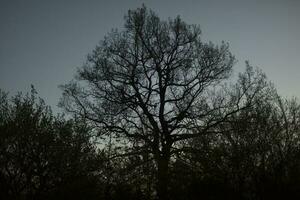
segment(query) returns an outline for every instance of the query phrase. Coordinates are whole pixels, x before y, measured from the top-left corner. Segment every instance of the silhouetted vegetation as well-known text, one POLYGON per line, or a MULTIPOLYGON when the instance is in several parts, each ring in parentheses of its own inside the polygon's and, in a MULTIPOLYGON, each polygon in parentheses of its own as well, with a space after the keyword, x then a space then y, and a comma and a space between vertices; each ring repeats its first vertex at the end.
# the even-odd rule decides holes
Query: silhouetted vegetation
POLYGON ((64 94, 59 104, 69 116, 60 115, 54 116, 48 106, 39 98, 33 87, 30 94, 20 94, 10 97, 4 92, 0 92, 0 199, 99 199, 107 200, 136 199, 182 200, 211 199, 283 199, 300 198, 300 105, 296 99, 286 100, 279 96, 263 72, 254 68, 246 61, 246 71, 239 74, 235 83, 230 78, 235 59, 230 53, 228 44, 216 45, 202 41, 199 27, 195 25, 188 25, 178 17, 164 22, 152 11, 144 7, 128 12, 125 18, 125 26, 122 31, 112 30, 88 57, 85 65, 79 69, 74 80, 68 84, 61 86, 64 94))
POLYGON ((91 143, 87 134, 89 133, 87 125, 83 121, 75 120, 66 120, 59 116, 54 118, 49 107, 45 106, 42 100, 37 100, 34 88, 30 94, 24 95, 19 94, 9 100, 5 93, 1 92, 0 115, 0 171, 1 199, 62 199, 81 196, 84 198, 89 197, 98 190, 98 180, 95 174, 101 165, 101 154, 97 154, 95 146, 91 143))

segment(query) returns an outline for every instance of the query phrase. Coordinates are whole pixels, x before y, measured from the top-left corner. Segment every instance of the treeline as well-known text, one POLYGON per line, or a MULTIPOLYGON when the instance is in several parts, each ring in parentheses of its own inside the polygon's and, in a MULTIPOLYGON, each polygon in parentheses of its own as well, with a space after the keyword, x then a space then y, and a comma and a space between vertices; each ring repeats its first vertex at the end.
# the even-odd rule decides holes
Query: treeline
POLYGON ((215 45, 211 42, 202 42, 200 26, 187 24, 179 17, 166 21, 162 20, 152 11, 144 7, 134 10, 130 10, 125 17, 124 30, 112 30, 88 57, 85 65, 76 72, 75 79, 61 87, 63 94, 59 104, 67 115, 54 115, 51 110, 38 96, 34 89, 28 94, 19 94, 13 97, 4 92, 0 92, 0 199, 88 199, 119 200, 124 199, 153 200, 240 199, 244 200, 285 199, 300 198, 300 103, 295 99, 287 100, 279 96, 274 87, 260 70, 253 68, 247 61, 245 72, 239 74, 235 82, 229 80, 235 60, 234 56, 230 53, 228 44, 215 45))
MULTIPOLYGON (((30 94, 8 97, 6 93, 1 92, 0 105, 0 199, 100 199, 110 200, 129 199, 155 199, 156 167, 150 155, 142 154, 124 155, 120 153, 115 141, 111 141, 107 138, 95 139, 98 133, 94 132, 82 118, 67 119, 62 116, 54 116, 47 105, 38 97, 33 89, 30 94)), ((171 158, 170 171, 169 198, 174 200, 197 199, 287 199, 300 197, 300 149, 299 142, 300 120, 300 106, 296 100, 284 100, 278 96, 274 96, 268 100, 259 101, 254 106, 233 115, 228 120, 227 127, 219 127, 226 131, 221 134, 210 134, 195 138, 182 145, 182 149, 171 158)))

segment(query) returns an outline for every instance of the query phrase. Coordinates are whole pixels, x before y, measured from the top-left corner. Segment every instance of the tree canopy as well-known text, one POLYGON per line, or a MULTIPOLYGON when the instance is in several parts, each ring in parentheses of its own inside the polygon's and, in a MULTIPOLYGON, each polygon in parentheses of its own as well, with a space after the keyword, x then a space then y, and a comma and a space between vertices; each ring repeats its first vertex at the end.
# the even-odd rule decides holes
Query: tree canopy
POLYGON ((255 73, 248 64, 246 73, 241 75, 238 83, 231 88, 226 87, 221 83, 229 78, 235 60, 229 50, 228 44, 215 45, 211 42, 206 43, 201 40, 201 32, 199 26, 186 24, 180 17, 166 21, 162 20, 152 11, 143 7, 138 9, 129 11, 125 18, 125 28, 120 31, 114 30, 106 36, 103 40, 88 57, 85 65, 79 69, 75 81, 63 86, 64 95, 61 102, 66 111, 82 117, 94 124, 101 134, 111 135, 115 138, 121 138, 128 141, 134 152, 138 154, 146 153, 153 157, 157 166, 157 192, 161 199, 168 199, 169 162, 175 152, 181 151, 179 143, 202 135, 224 131, 216 128, 231 115, 251 105, 254 98, 267 86, 264 75, 260 73, 255 73))

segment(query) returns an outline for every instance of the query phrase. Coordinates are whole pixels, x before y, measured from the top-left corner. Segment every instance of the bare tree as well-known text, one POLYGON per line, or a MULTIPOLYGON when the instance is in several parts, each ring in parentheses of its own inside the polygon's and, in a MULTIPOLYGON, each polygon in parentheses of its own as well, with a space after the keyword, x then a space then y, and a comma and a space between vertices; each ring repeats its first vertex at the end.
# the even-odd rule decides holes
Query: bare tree
POLYGON ((235 88, 234 94, 225 94, 227 90, 222 90, 221 83, 230 76, 235 59, 230 52, 227 44, 223 43, 219 46, 201 41, 201 32, 199 26, 186 24, 178 17, 172 20, 163 21, 153 12, 144 7, 128 12, 125 18, 125 27, 121 31, 115 30, 108 34, 89 56, 86 63, 78 72, 75 80, 63 86, 63 96, 61 104, 67 112, 84 117, 97 127, 104 134, 128 141, 132 151, 126 154, 149 154, 155 160, 157 169, 157 191, 159 199, 168 199, 169 163, 173 154, 180 151, 178 143, 193 138, 218 131, 215 127, 233 113, 244 108, 240 106, 244 98, 252 98, 260 88, 248 78, 242 88, 235 88), (251 87, 253 91, 247 93, 247 97, 245 91, 251 87))

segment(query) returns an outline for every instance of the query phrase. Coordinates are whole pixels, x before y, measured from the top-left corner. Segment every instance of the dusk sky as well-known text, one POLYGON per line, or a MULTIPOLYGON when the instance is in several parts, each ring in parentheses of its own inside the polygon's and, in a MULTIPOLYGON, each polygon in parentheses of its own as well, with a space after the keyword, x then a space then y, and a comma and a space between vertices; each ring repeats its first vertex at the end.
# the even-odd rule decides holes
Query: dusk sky
POLYGON ((134 9, 144 4, 155 11, 162 19, 173 18, 179 15, 189 24, 200 24, 204 41, 211 41, 217 44, 223 40, 229 43, 231 51, 238 60, 235 66, 235 71, 241 71, 245 68, 244 60, 249 60, 252 65, 260 67, 267 75, 269 80, 273 82, 281 95, 289 97, 296 96, 300 99, 300 0, 200 0, 196 1, 188 0, 121 0, 117 1, 111 0, 106 1, 98 0, 81 1, 76 0, 0 0, 0 88, 14 95, 18 91, 30 92, 30 84, 34 85, 41 97, 56 111, 58 110, 56 106, 61 95, 58 85, 66 83, 72 79, 77 68, 83 64, 87 55, 112 28, 122 28, 124 23, 124 16, 129 9, 134 9))

